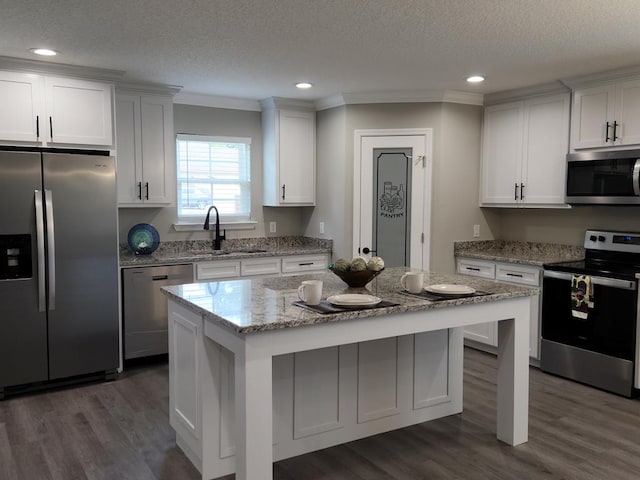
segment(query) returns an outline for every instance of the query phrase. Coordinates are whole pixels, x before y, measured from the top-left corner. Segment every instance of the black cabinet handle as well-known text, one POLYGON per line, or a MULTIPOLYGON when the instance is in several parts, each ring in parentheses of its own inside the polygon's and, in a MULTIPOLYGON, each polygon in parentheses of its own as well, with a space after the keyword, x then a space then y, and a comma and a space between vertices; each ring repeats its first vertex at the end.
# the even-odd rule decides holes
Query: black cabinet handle
POLYGON ((520 186, 520 200, 523 200, 524 198, 524 189, 525 187, 523 183, 521 183, 520 186))
POLYGON ((36 119, 36 136, 38 140, 40 136, 39 121, 39 116, 37 116, 36 119))
POLYGON ((514 185, 514 200, 518 200, 518 186, 516 182, 514 185))
POLYGON ((610 125, 608 121, 606 123, 606 129, 605 133, 606 133, 605 139, 605 143, 609 141, 610 140, 609 135, 609 131, 610 125))
POLYGON ((282 200, 285 200, 285 190, 286 186, 287 185, 283 184, 282 189, 282 200))
POLYGON ((480 270, 480 268, 472 267, 465 267, 466 270, 475 271, 479 272, 480 270))
POLYGON ((616 132, 617 128, 619 125, 617 121, 614 121, 613 126, 613 136, 612 141, 615 141, 619 138, 616 136, 616 132))
POLYGON ((50 135, 52 142, 53 140, 53 131, 52 122, 52 118, 50 115, 49 119, 50 127, 50 135))
POLYGON ((146 182, 145 185, 146 192, 145 197, 146 200, 149 200, 149 182, 146 182))
POLYGON ((142 200, 142 182, 138 182, 138 199, 142 200))
POLYGON ((152 276, 152 281, 168 280, 168 275, 158 275, 156 276, 152 276))
POLYGON ((507 276, 522 278, 523 278, 523 275, 521 274, 506 273, 507 276))
POLYGON ((299 263, 299 266, 309 266, 313 265, 313 262, 308 262, 304 263, 299 263))

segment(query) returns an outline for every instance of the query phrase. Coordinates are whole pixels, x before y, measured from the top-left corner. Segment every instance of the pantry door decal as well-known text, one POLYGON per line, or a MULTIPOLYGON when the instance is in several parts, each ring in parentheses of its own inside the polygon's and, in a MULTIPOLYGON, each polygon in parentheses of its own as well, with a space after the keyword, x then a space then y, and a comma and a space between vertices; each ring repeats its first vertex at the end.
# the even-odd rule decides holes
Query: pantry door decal
POLYGON ((374 153, 373 226, 373 250, 376 255, 383 258, 387 267, 404 266, 409 264, 410 240, 410 228, 411 170, 412 149, 374 149, 374 153))

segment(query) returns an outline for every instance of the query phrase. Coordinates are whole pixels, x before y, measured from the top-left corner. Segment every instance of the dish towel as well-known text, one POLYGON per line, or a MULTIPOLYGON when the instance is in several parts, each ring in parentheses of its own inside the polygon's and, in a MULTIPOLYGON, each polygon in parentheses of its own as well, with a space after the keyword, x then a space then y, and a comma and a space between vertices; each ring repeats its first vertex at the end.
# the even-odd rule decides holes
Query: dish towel
POLYGON ((590 276, 586 275, 572 275, 571 286, 571 294, 572 316, 577 318, 586 319, 588 318, 588 310, 594 307, 593 296, 593 287, 590 276))

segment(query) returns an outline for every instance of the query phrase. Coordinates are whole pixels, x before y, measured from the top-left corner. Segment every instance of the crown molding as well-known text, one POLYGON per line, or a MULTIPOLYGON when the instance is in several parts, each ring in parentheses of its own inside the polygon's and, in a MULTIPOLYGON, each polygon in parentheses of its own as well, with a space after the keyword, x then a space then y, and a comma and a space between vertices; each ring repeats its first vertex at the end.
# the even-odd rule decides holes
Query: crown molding
POLYGON ((423 91, 394 91, 359 93, 343 93, 324 98, 316 101, 316 110, 322 110, 352 104, 400 103, 427 103, 436 102, 457 103, 483 106, 483 94, 451 90, 425 90, 423 91))
POLYGON ((230 97, 226 97, 192 93, 186 92, 179 92, 174 96, 173 101, 174 104, 182 104, 186 105, 210 107, 236 110, 257 111, 261 111, 262 109, 259 101, 255 100, 230 97))
POLYGON ((627 79, 634 76, 640 76, 640 66, 636 65, 634 66, 621 68, 593 74, 571 77, 560 80, 563 84, 572 89, 592 85, 600 84, 622 79, 627 79))
POLYGON ((307 111, 314 111, 316 110, 314 101, 296 99, 292 99, 280 97, 271 97, 266 99, 261 100, 260 104, 261 104, 263 110, 278 108, 292 109, 296 110, 307 111))
POLYGON ((169 95, 173 96, 179 92, 182 87, 178 86, 150 83, 138 83, 117 81, 115 85, 116 93, 126 93, 130 92, 137 93, 150 94, 169 95))
POLYGON ((0 56, 0 69, 4 69, 32 73, 37 73, 51 75, 61 75, 67 77, 90 79, 114 82, 122 77, 126 73, 123 71, 89 67, 58 63, 48 62, 26 59, 12 57, 0 56))
POLYGON ((521 100, 526 98, 530 98, 538 96, 568 93, 570 92, 569 88, 560 81, 556 81, 539 85, 504 91, 484 95, 484 105, 486 106, 503 103, 510 101, 521 100))

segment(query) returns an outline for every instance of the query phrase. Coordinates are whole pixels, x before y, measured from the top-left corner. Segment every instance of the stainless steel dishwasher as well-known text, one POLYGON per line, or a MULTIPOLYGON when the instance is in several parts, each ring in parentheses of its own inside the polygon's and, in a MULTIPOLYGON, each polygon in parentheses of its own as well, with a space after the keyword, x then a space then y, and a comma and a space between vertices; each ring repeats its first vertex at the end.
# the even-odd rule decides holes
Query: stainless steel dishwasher
POLYGON ((168 353, 167 299, 159 289, 164 286, 189 283, 193 283, 193 265, 183 265, 140 267, 123 269, 123 297, 124 359, 130 359, 168 353))

